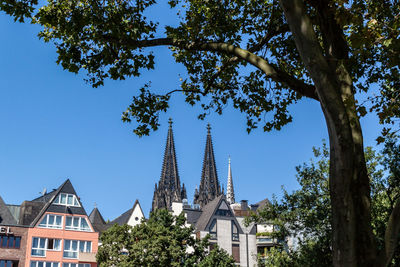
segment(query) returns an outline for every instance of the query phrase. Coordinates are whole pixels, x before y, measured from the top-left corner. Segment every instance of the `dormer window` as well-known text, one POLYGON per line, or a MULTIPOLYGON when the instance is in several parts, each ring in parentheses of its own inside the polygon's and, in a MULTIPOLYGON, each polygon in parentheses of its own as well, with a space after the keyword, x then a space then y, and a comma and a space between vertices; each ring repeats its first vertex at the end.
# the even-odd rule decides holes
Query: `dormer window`
POLYGON ((62 220, 63 216, 59 215, 50 214, 46 214, 41 221, 38 226, 40 227, 47 228, 62 229, 62 220))
POLYGON ((83 231, 90 232, 92 231, 86 219, 87 218, 75 216, 67 216, 66 219, 65 228, 66 230, 83 231))
POLYGON ((216 240, 217 238, 217 223, 216 219, 214 219, 211 224, 209 230, 210 236, 210 240, 216 240))
POLYGON ((60 193, 56 198, 54 202, 52 203, 55 204, 69 206, 81 207, 76 196, 72 194, 62 193, 60 193))

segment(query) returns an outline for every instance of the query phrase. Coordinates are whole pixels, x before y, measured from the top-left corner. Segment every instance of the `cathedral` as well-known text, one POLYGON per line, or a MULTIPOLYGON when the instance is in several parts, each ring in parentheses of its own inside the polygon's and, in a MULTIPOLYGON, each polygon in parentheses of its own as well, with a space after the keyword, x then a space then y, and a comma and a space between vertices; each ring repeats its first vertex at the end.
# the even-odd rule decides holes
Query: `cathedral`
MULTIPOLYGON (((170 119, 164 156, 160 180, 155 186, 152 204, 152 210, 163 208, 171 209, 172 202, 182 202, 182 200, 187 199, 186 189, 184 184, 181 185, 178 170, 172 126, 172 120, 170 119)), ((216 198, 223 194, 218 178, 216 165, 211 134, 211 128, 208 123, 207 129, 207 133, 205 149, 199 189, 195 188, 193 204, 201 208, 203 207, 216 198)), ((231 171, 230 160, 229 161, 227 192, 227 201, 230 203, 235 203, 231 171)))

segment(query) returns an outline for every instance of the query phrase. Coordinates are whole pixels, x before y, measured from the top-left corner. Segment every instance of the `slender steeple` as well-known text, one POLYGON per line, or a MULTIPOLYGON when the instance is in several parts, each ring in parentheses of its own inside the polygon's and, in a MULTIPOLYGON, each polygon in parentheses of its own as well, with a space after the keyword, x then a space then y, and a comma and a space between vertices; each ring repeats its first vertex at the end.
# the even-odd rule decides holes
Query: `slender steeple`
POLYGON ((153 198, 152 209, 153 210, 160 208, 165 208, 169 209, 171 207, 172 201, 182 201, 182 197, 183 193, 181 187, 177 164, 173 134, 172 127, 172 120, 170 117, 169 122, 169 126, 162 168, 160 180, 157 188, 157 184, 156 184, 153 198))
POLYGON ((233 183, 232 177, 231 164, 231 160, 229 156, 228 170, 228 174, 227 191, 226 198, 229 203, 231 204, 235 203, 235 199, 233 183))
POLYGON ((217 196, 221 195, 221 189, 218 178, 217 173, 211 135, 211 128, 209 123, 207 129, 207 136, 203 164, 199 191, 195 193, 194 203, 198 204, 202 207, 212 200, 216 198, 217 196))

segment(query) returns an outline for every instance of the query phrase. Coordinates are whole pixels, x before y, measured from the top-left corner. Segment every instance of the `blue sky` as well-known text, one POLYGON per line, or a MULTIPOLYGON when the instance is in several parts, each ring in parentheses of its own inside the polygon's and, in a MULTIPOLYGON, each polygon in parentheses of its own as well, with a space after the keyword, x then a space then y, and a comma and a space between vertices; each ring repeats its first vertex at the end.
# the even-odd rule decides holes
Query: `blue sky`
MULTIPOLYGON (((228 107, 222 117, 212 113, 205 121, 197 121, 198 108, 187 105, 179 95, 173 97, 170 110, 161 116, 161 128, 147 137, 138 138, 131 132, 135 125, 123 124, 120 119, 122 111, 126 109, 137 89, 151 79, 153 88, 174 89, 179 85, 179 74, 185 74, 183 67, 174 63, 167 48, 156 48, 156 70, 143 73, 142 77, 123 81, 107 81, 105 86, 95 89, 84 83, 84 75, 68 73, 55 63, 56 55, 53 44, 45 44, 36 37, 39 28, 35 25, 15 23, 8 17, 0 13, 0 33, 3 37, 0 47, 0 195, 6 203, 15 204, 38 197, 41 190, 57 188, 65 179, 70 178, 89 214, 95 202, 106 219, 113 219, 131 207, 138 198, 147 216, 152 200, 154 185, 159 179, 168 126, 167 119, 172 116, 180 180, 186 184, 190 203, 193 198, 194 187, 199 184, 206 136, 206 124, 211 122, 216 161, 220 183, 227 185, 228 156, 231 155, 236 200, 247 199, 252 204, 275 194, 280 196, 282 184, 290 191, 297 188, 294 168, 312 157, 312 146, 319 146, 323 138, 327 139, 327 131, 319 104, 310 100, 304 100, 291 108, 295 121, 278 132, 264 133, 260 128, 248 135, 245 129, 245 115, 228 107)), ((370 116, 362 119, 366 145, 374 145, 379 128, 375 117, 370 116)))

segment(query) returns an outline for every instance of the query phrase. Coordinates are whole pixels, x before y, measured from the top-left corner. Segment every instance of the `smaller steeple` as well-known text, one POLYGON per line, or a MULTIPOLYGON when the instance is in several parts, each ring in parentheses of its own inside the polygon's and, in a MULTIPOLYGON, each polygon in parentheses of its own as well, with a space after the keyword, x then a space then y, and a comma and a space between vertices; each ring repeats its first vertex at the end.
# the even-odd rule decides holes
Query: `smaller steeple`
POLYGON ((226 198, 229 203, 231 204, 235 203, 235 199, 233 183, 232 177, 231 164, 231 160, 229 156, 228 167, 228 174, 227 191, 226 198))

